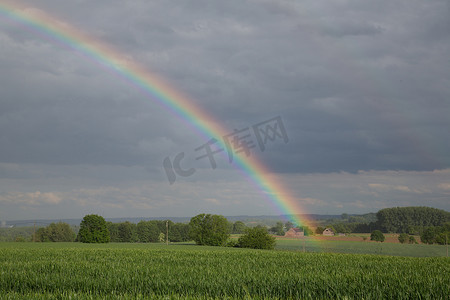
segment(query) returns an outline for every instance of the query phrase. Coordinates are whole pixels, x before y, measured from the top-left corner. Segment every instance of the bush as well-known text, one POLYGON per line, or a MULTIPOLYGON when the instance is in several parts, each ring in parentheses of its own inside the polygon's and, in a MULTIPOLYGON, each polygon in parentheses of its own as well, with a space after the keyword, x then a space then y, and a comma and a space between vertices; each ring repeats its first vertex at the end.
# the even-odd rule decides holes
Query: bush
POLYGON ((276 243, 276 239, 270 235, 266 229, 262 227, 257 227, 253 228, 248 228, 247 233, 240 237, 238 241, 238 246, 243 248, 264 249, 270 250, 274 249, 276 243))
POLYGON ((405 233, 401 233, 398 237, 399 242, 402 243, 402 244, 407 242, 408 240, 408 234, 405 233))
POLYGON ((443 226, 427 227, 422 233, 420 237, 422 243, 432 244, 436 243, 442 245, 443 245, 447 244, 450 240, 450 231, 448 226, 447 224, 443 226))
POLYGON ((429 244, 434 244, 437 233, 437 231, 435 227, 428 227, 430 228, 426 228, 422 233, 420 237, 422 243, 429 244))
POLYGON ((384 242, 385 238, 384 234, 379 230, 374 230, 371 234, 371 240, 375 241, 384 242))
POLYGON ((19 237, 16 237, 15 242, 25 242, 25 238, 21 236, 17 236, 19 237))
POLYGON ((238 242, 235 240, 230 239, 230 240, 227 241, 226 246, 227 247, 238 247, 238 242))
POLYGON ((446 232, 442 232, 436 235, 435 240, 437 244, 444 245, 448 244, 450 240, 450 232, 448 231, 446 232))

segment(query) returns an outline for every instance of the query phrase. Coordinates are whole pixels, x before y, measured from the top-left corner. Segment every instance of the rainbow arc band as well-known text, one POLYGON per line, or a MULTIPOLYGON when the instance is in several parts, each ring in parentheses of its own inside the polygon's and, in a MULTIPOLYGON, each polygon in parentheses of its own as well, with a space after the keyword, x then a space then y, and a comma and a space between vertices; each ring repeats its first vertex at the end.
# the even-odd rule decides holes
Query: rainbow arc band
MULTIPOLYGON (((27 6, 16 0, 12 1, 0 0, 0 18, 20 25, 25 30, 30 31, 51 42, 75 51, 79 54, 129 83, 133 87, 138 89, 149 99, 158 103, 191 126, 197 133, 207 139, 213 137, 222 143, 221 147, 226 147, 220 138, 230 132, 218 123, 210 113, 195 105, 193 101, 160 78, 113 48, 90 36, 38 8, 27 6)), ((271 173, 262 162, 253 157, 237 156, 233 163, 249 179, 278 212, 289 217, 290 221, 299 226, 308 225, 309 221, 304 217, 305 212, 301 208, 298 201, 280 181, 275 174, 271 173)))

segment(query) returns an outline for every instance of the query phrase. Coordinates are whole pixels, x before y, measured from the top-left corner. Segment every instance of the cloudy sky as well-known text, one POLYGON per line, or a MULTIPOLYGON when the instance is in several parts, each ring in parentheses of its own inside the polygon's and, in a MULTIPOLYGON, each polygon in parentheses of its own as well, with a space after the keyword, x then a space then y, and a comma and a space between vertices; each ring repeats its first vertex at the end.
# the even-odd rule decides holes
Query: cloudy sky
MULTIPOLYGON (((428 206, 450 210, 450 3, 446 0, 315 1, 261 0, 198 0, 152 1, 136 0, 86 1, 32 0, 20 2, 26 7, 41 11, 107 45, 122 56, 164 79, 168 85, 187 96, 232 134, 237 129, 245 141, 254 143, 247 154, 257 158, 272 171, 266 178, 276 177, 284 183, 305 213, 337 214, 375 212, 384 207, 403 206, 428 206), (267 124, 278 132, 261 148, 251 127, 280 116, 267 124)), ((282 213, 230 161, 225 151, 214 155, 216 167, 212 166, 201 147, 213 137, 201 135, 191 126, 110 69, 101 66, 85 55, 24 24, 12 20, 0 11, 0 220, 80 218, 89 212, 109 217, 140 217, 193 216, 202 212, 229 215, 276 215, 282 213), (174 165, 178 153, 179 168, 165 170, 164 159, 174 165)))

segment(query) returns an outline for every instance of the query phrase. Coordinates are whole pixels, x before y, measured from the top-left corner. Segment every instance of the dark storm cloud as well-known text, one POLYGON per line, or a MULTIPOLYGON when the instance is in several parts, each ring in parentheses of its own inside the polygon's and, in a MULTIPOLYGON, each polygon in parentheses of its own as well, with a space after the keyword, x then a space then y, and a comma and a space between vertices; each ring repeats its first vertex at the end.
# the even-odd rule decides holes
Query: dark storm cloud
MULTIPOLYGON (((281 114, 288 125, 290 144, 278 146, 259 156, 278 172, 325 172, 379 169, 427 170, 449 167, 450 161, 448 134, 443 128, 450 128, 449 81, 449 4, 445 1, 385 1, 376 5, 354 1, 328 3, 277 1, 186 1, 173 3, 135 1, 94 3, 79 0, 64 5, 59 1, 37 1, 32 4, 106 42, 160 75, 232 130, 281 114)), ((150 154, 156 165, 163 155, 182 148, 194 134, 181 129, 179 122, 170 123, 170 114, 142 101, 143 96, 83 58, 8 24, 2 36, 1 75, 3 87, 1 91, 1 158, 3 162, 62 163, 140 164, 150 154)))
MULTIPOLYGON (((38 0, 25 2, 88 34, 159 76, 188 97, 230 131, 242 129, 281 115, 290 142, 276 139, 267 144, 264 153, 256 146, 251 153, 267 165, 287 184, 300 206, 310 213, 363 213, 397 205, 428 205, 448 209, 450 153, 450 87, 450 4, 447 0, 343 1, 231 0, 143 1, 38 0)), ((236 174, 226 155, 217 158, 218 168, 212 169, 207 160, 195 160, 200 154, 193 150, 210 140, 175 115, 110 69, 103 67, 76 51, 42 36, 20 24, 0 18, 0 206, 0 218, 33 218, 52 215, 78 217, 93 211, 111 216, 174 215, 185 216, 207 211, 222 214, 276 214, 261 194, 236 174), (196 173, 169 185, 162 164, 164 157, 172 158, 185 151, 183 166, 196 168, 196 173)))

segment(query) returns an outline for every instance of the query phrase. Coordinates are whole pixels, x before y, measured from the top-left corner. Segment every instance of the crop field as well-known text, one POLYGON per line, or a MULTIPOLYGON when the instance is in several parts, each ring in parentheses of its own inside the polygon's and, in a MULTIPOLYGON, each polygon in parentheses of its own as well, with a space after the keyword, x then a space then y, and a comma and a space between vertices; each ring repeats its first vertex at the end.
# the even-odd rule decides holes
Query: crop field
POLYGON ((286 239, 282 238, 277 240, 277 244, 276 249, 281 250, 286 250, 303 251, 304 248, 306 252, 335 253, 362 254, 371 254, 397 256, 426 257, 445 257, 447 254, 447 246, 443 245, 408 244, 392 243, 384 243, 365 241, 366 242, 356 241, 321 240, 320 242, 306 238, 304 242, 302 239, 286 239))
POLYGON ((271 251, 186 245, 140 244, 111 244, 95 245, 71 243, 0 243, 0 299, 162 299, 243 299, 444 299, 448 299, 450 283, 450 260, 444 257, 422 258, 367 255, 320 253, 306 253, 287 251, 271 251))

